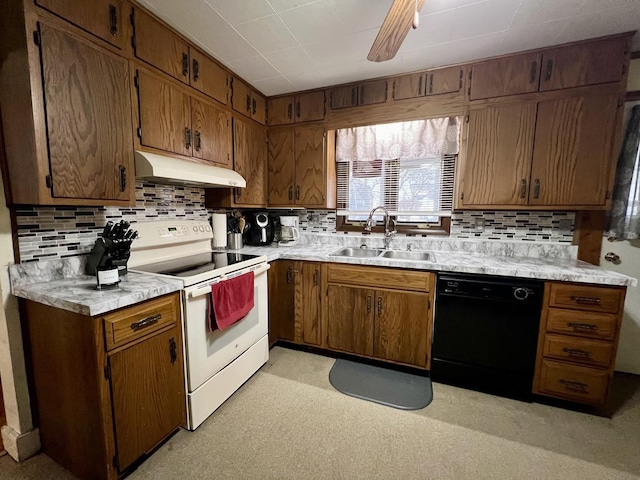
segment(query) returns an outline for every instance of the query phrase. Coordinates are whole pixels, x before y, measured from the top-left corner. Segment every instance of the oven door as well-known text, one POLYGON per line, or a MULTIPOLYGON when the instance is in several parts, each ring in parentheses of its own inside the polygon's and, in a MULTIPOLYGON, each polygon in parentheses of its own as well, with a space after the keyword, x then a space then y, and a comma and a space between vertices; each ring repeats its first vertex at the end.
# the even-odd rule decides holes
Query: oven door
POLYGON ((270 267, 266 263, 232 273, 236 276, 254 270, 254 307, 244 318, 222 331, 218 330, 210 332, 208 326, 209 299, 211 287, 215 280, 188 287, 183 291, 184 319, 188 391, 192 392, 210 378, 229 364, 268 333, 268 312, 267 271, 270 267))

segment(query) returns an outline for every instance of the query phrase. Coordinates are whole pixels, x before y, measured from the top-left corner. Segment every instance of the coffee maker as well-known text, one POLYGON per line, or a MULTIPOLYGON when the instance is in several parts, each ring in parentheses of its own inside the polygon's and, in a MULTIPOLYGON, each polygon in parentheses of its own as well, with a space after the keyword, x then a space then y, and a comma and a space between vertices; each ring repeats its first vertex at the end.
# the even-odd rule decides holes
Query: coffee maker
POLYGON ((269 215, 267 212, 258 212, 245 214, 249 225, 244 234, 244 243, 248 245, 258 246, 263 245, 267 245, 273 242, 275 232, 273 219, 269 215))
POLYGON ((290 215, 284 216, 280 216, 280 244, 292 245, 297 243, 300 237, 299 222, 299 217, 296 215, 290 215))

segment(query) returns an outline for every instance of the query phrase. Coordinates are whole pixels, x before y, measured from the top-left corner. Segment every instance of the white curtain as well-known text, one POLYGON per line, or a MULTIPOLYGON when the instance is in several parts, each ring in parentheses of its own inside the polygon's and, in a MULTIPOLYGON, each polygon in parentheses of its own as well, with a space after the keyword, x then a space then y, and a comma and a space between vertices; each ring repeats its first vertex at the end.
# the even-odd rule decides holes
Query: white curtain
POLYGON ((349 128, 338 130, 336 142, 336 161, 341 162, 388 160, 401 158, 413 159, 457 154, 459 149, 459 117, 445 117, 423 120, 349 128))

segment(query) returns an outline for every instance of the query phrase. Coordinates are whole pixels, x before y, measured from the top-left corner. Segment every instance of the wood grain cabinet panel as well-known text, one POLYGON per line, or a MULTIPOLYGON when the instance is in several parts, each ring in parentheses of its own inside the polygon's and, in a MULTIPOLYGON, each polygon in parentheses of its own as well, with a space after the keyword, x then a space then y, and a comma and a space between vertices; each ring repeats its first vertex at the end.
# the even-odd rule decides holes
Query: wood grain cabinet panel
POLYGON ((418 73, 416 74, 404 75, 396 78, 394 81, 393 96, 394 100, 408 99, 420 97, 425 95, 426 75, 425 73, 418 73))
POLYGON ((426 91, 427 96, 453 93, 460 92, 463 86, 463 82, 464 68, 460 66, 434 70, 427 72, 426 91))
POLYGON ((294 147, 294 129, 269 129, 268 134, 268 199, 269 205, 294 205, 295 162, 294 147))
POLYGON ((628 38, 622 37, 554 48, 543 52, 540 90, 545 91, 620 81, 622 77, 629 53, 628 38))
POLYGON ((269 342, 272 346, 277 340, 283 340, 293 342, 295 339, 295 289, 294 266, 295 262, 292 260, 279 260, 271 263, 268 273, 269 309, 269 342))
POLYGON ((536 102, 527 102, 492 106, 470 110, 469 115, 467 157, 463 172, 462 201, 465 206, 476 205, 526 205, 535 127, 536 111, 536 102))
POLYGON ((327 290, 326 303, 325 307, 327 311, 327 343, 330 348, 351 353, 373 356, 374 307, 375 291, 361 288, 337 285, 329 285, 327 290))
POLYGON ((191 98, 191 107, 193 138, 193 156, 205 160, 215 163, 219 166, 230 168, 232 167, 232 141, 231 114, 227 111, 205 102, 191 98))
POLYGON ((297 127, 295 131, 295 185, 295 201, 297 205, 308 207, 321 207, 326 204, 325 159, 324 144, 325 132, 323 127, 297 127))
POLYGON ((190 82, 190 68, 189 45, 165 26, 151 16, 140 9, 134 8, 134 48, 135 56, 173 77, 187 84, 190 82))
POLYGON ((254 91, 252 93, 252 105, 251 118, 264 126, 266 123, 266 99, 261 95, 254 91))
POLYGON ((379 81, 362 83, 358 87, 358 105, 362 106, 383 103, 387 100, 387 80, 381 80, 379 81))
POLYGON ((191 63, 191 86, 208 96, 216 100, 224 105, 228 105, 229 95, 229 75, 226 70, 199 51, 190 47, 191 63))
POLYGON ((166 435, 179 427, 186 419, 182 345, 178 331, 179 326, 173 328, 109 356, 115 435, 118 452, 118 465, 121 472, 142 455, 151 451, 166 435))
POLYGON ((128 13, 124 12, 122 0, 94 0, 90 2, 74 0, 36 0, 36 4, 59 16, 118 48, 123 48, 126 40, 126 34, 123 27, 123 23, 128 20, 128 13))
POLYGON ((53 196, 61 198, 129 200, 133 186, 133 141, 132 137, 130 87, 128 61, 99 49, 88 42, 44 24, 40 24, 42 70, 52 191, 53 196))
POLYGON ((620 287, 614 287, 553 283, 550 285, 549 305, 553 307, 568 308, 574 310, 582 310, 607 313, 618 313, 622 307, 624 301, 625 289, 620 287))
POLYGON ((336 87, 331 89, 329 93, 330 97, 330 107, 333 109, 337 109, 350 107, 354 107, 358 105, 358 88, 355 84, 350 86, 336 87))
POLYGON ((613 314, 604 314, 596 312, 587 312, 568 309, 550 308, 548 313, 547 322, 547 331, 557 333, 574 335, 583 337, 596 338, 607 340, 613 340, 617 333, 617 315, 613 314))
POLYGON ((564 99, 543 101, 539 103, 538 108, 531 177, 533 185, 529 194, 529 203, 533 205, 556 205, 560 206, 585 205, 605 205, 612 154, 619 99, 617 94, 576 96, 564 99))
POLYGON ((295 98, 295 122, 316 121, 323 120, 325 117, 325 90, 297 95, 295 98))
POLYGON ((473 100, 534 92, 538 91, 540 76, 541 52, 515 55, 482 62, 472 66, 469 99, 473 100))
POLYGON ((606 396, 609 380, 609 373, 605 370, 595 369, 551 361, 544 359, 542 363, 540 375, 540 390, 541 392, 569 400, 577 401, 581 403, 593 404, 600 405, 606 396))
POLYGON ((294 96, 288 96, 284 97, 269 98, 267 101, 267 121, 269 126, 286 125, 294 123, 294 96))
POLYGON ((140 141, 142 145, 180 154, 191 156, 193 137, 191 127, 190 97, 178 88, 154 75, 149 74, 142 70, 138 70, 137 75, 139 98, 139 104, 140 126, 141 130, 140 141))
POLYGON ((613 360, 613 344, 607 342, 603 342, 584 339, 572 338, 565 335, 553 335, 547 334, 545 338, 543 350, 543 354, 545 357, 593 366, 605 367, 609 367, 613 360))
POLYGON ((317 346, 321 344, 321 331, 320 327, 321 317, 321 264, 316 262, 306 262, 298 261, 295 265, 296 287, 296 340, 304 344, 317 346))
POLYGON ((428 294, 384 291, 377 291, 375 301, 376 314, 373 355, 377 357, 397 362, 421 366, 425 366, 427 361, 427 333, 429 321, 428 294))
POLYGON ((236 205, 253 206, 266 206, 267 153, 266 133, 264 129, 236 117, 233 121, 234 129, 234 169, 245 178, 247 183, 246 188, 235 188, 235 201, 236 205))
POLYGON ((233 109, 249 118, 251 117, 251 88, 246 84, 240 80, 234 77, 232 80, 232 97, 231 104, 233 109))

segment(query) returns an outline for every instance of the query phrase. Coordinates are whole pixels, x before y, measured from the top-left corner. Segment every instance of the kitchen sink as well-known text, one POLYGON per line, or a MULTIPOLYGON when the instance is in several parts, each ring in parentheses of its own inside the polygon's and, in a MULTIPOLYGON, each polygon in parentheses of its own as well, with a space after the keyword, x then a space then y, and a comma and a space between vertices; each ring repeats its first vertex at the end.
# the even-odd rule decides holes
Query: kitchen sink
POLYGON ((375 249, 354 248, 348 247, 332 253, 331 252, 330 256, 339 256, 357 258, 367 258, 378 257, 383 250, 375 249))
POLYGON ((390 250, 385 252, 380 256, 383 258, 402 260, 421 261, 430 261, 430 256, 428 252, 420 252, 402 251, 398 251, 390 250))

